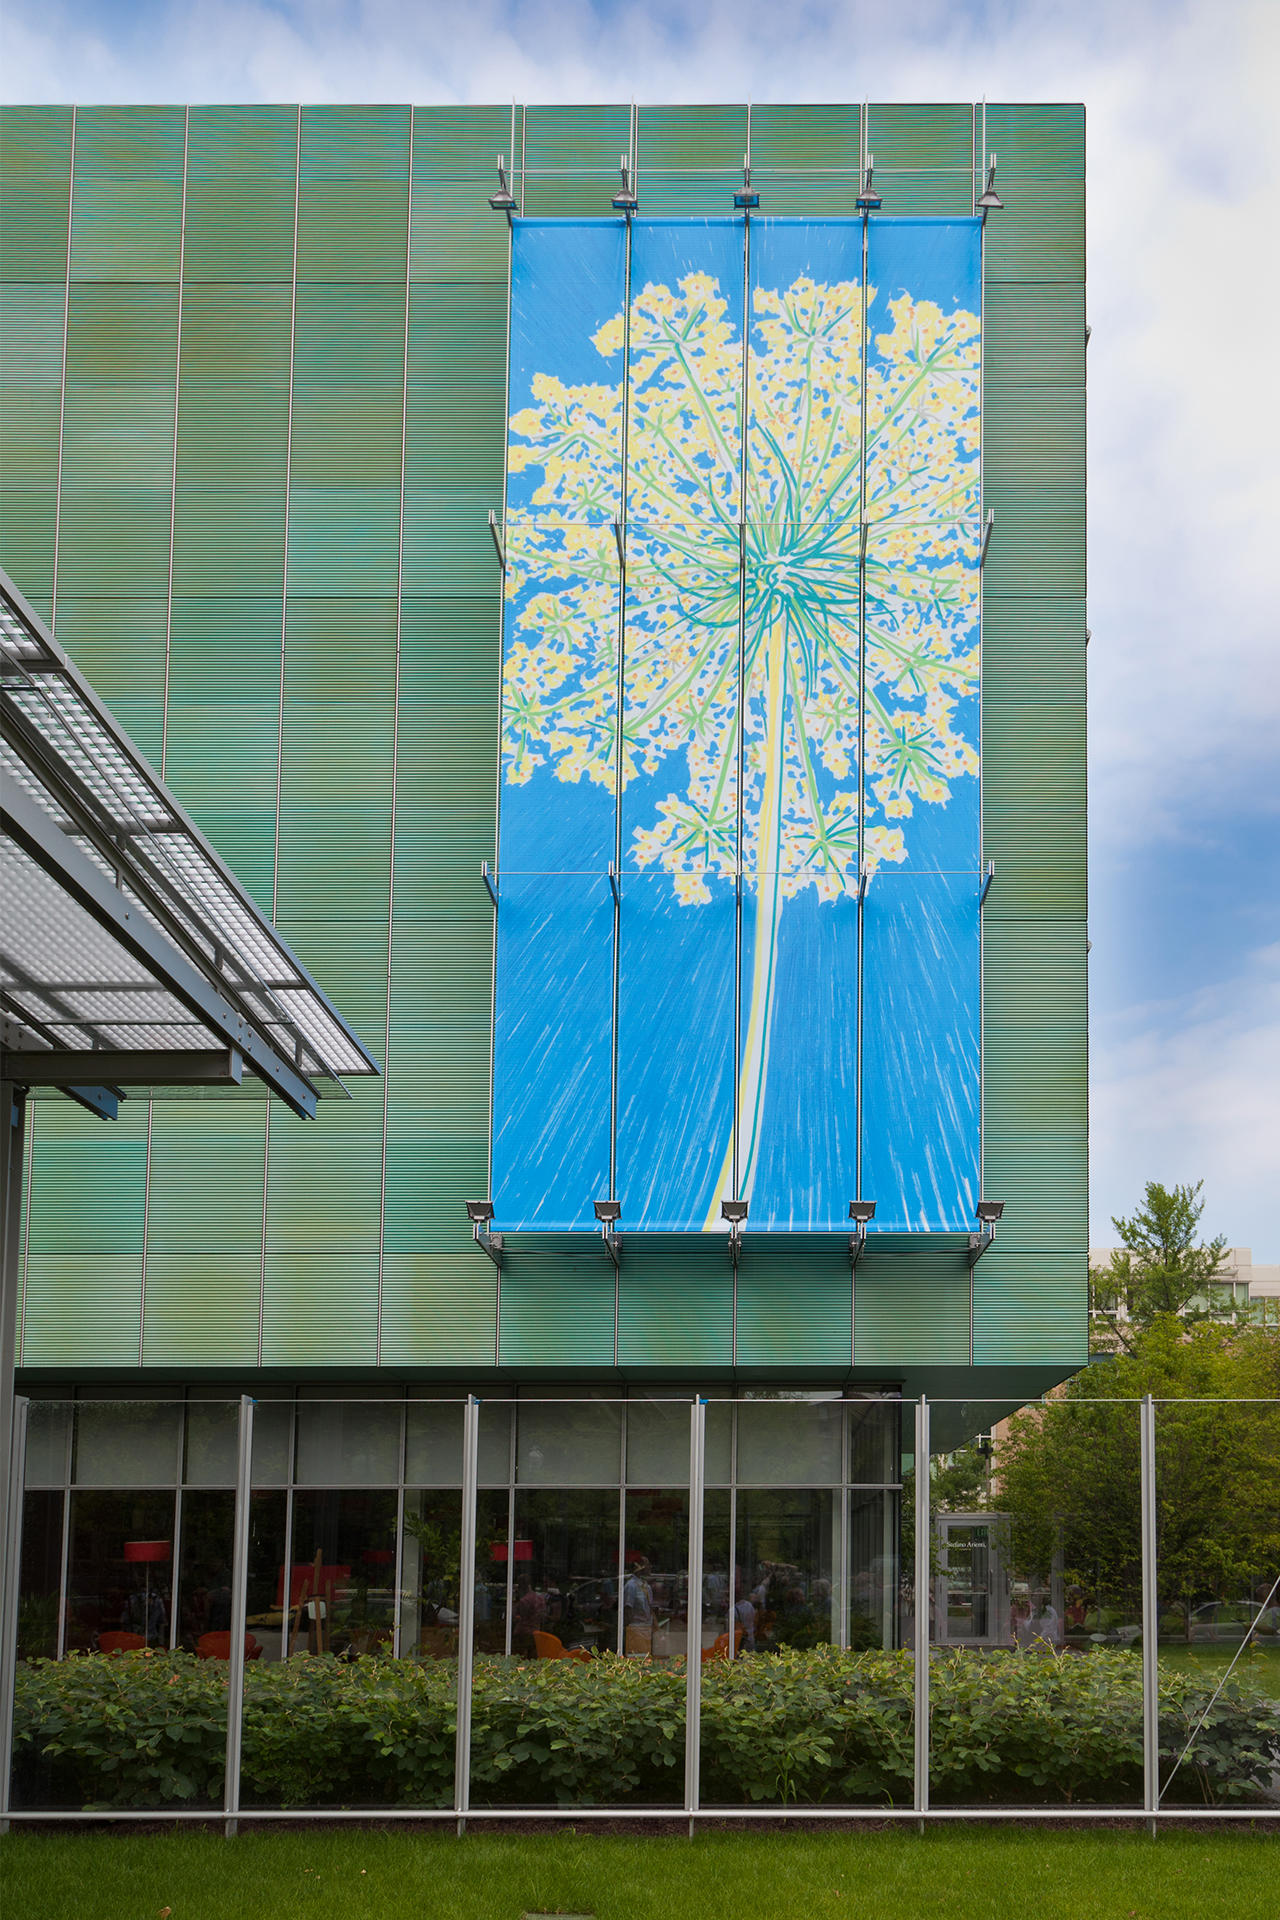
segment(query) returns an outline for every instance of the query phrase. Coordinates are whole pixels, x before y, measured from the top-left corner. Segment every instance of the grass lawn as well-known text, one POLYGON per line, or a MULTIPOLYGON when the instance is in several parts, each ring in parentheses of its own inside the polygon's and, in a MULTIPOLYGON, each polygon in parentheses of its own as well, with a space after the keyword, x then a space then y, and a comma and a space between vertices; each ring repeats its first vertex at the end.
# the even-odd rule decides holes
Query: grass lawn
POLYGON ((949 1920, 1210 1920, 1275 1920, 1279 1835, 1262 1829, 1163 1830, 1154 1841, 1144 1832, 950 1825, 926 1831, 705 1833, 696 1838, 557 1832, 452 1835, 425 1831, 253 1830, 234 1840, 197 1832, 59 1834, 18 1829, 0 1844, 5 1913, 15 1920, 349 1920, 517 1920, 528 1911, 594 1914, 600 1920, 704 1920, 706 1916, 760 1916, 760 1920, 942 1916, 949 1920))

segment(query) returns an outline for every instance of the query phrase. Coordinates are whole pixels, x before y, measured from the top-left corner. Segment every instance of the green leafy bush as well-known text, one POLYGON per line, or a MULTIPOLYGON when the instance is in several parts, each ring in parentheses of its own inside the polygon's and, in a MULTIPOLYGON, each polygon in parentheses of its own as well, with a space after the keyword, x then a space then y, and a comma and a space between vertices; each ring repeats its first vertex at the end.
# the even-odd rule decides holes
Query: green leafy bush
MULTIPOLYGON (((1141 1798, 1141 1667, 1130 1650, 1099 1650, 1085 1656, 957 1650, 933 1658, 931 1793, 937 1805, 1136 1804, 1141 1798)), ((907 1804, 912 1790, 913 1666, 908 1653, 844 1652, 826 1647, 710 1663, 703 1670, 701 1773, 703 1805, 907 1804)), ((246 1669, 241 1800, 246 1806, 439 1807, 452 1805, 457 1674, 452 1664, 374 1657, 351 1662, 306 1658, 246 1669)), ((135 1808, 218 1805, 222 1796, 227 1669, 184 1654, 34 1661, 18 1672, 14 1773, 19 1804, 135 1808)), ((472 1797, 474 1805, 679 1805, 683 1796, 685 1685, 684 1669, 605 1655, 586 1663, 479 1661, 473 1684, 472 1797)), ((1173 1780, 1170 1802, 1216 1804, 1267 1795, 1280 1760, 1280 1705, 1234 1679, 1225 1686, 1173 1780)), ((1167 1777, 1209 1698, 1213 1684, 1194 1672, 1161 1670, 1161 1749, 1167 1777)))

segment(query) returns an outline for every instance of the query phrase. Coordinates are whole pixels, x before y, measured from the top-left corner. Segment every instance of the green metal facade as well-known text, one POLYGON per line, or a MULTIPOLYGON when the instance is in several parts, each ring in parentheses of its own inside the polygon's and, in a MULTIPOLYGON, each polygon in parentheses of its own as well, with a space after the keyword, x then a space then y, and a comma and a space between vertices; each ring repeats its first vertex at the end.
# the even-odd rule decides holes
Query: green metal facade
MULTIPOLYGON (((997 516, 984 581, 984 825, 997 876, 984 911, 984 1190, 1007 1205, 997 1244, 970 1273, 961 1252, 877 1251, 850 1274, 775 1259, 691 1263, 656 1250, 613 1269, 597 1250, 513 1256, 501 1274, 472 1246, 461 1202, 485 1191, 493 917, 478 872, 494 841, 500 586, 485 514, 502 499, 508 228, 487 206, 497 151, 512 156, 517 196, 529 214, 604 212, 632 126, 629 107, 15 108, 2 112, 3 440, 0 560, 386 1068, 305 1126, 253 1097, 128 1102, 111 1128, 56 1098, 33 1106, 21 1359, 31 1378, 285 1374, 595 1375, 824 1377, 939 1391, 1039 1388, 1084 1362, 1086 1263, 1085 496, 1083 110, 1075 105, 755 107, 749 141, 763 213, 849 212, 861 151, 872 149, 886 213, 969 213, 983 153, 996 150, 1002 210, 985 233, 984 490, 997 516)), ((638 109, 639 190, 648 213, 725 213, 747 144, 746 107, 638 109)))

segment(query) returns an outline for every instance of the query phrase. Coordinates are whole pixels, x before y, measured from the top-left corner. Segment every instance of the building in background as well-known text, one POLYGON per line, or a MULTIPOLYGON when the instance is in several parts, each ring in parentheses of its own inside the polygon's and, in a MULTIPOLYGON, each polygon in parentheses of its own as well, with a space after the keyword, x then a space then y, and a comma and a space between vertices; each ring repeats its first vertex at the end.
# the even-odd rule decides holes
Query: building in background
POLYGON ((480 1393, 486 1633, 497 1651, 547 1631, 674 1652, 687 1547, 687 1397, 710 1395, 707 1530, 721 1541, 721 1622, 750 1593, 761 1644, 894 1635, 902 1394, 1014 1406, 1087 1357, 1083 111, 1076 106, 7 109, 3 116, 4 464, 0 560, 386 1068, 297 1140, 248 1089, 189 1105, 130 1102, 111 1132, 59 1102, 33 1101, 20 1361, 32 1408, 26 1584, 34 1647, 93 1645, 163 1579, 163 1634, 180 1643, 219 1620, 231 1510, 230 1398, 258 1396, 253 1614, 269 1652, 288 1652, 301 1584, 354 1646, 393 1631, 405 1649, 450 1633, 423 1569, 458 1500, 462 1394, 480 1393), (169 1543, 162 1577, 125 1557, 136 1543, 169 1543), (994 1242, 977 1203, 1004 1205, 994 1242))

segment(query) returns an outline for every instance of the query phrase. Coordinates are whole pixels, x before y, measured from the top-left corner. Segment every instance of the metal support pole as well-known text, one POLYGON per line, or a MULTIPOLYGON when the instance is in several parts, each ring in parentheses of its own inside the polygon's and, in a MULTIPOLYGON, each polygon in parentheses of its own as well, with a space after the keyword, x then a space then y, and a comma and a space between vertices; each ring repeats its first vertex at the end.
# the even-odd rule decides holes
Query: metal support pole
MULTIPOLYGON (((459 1575, 457 1709, 455 1757, 455 1809, 458 1835, 465 1833, 470 1794, 471 1713, 474 1642, 477 1519, 479 1399, 469 1394, 464 1409, 463 1448, 463 1479, 459 1575)), ((509 1565, 513 1544, 508 1540, 509 1565)))
MULTIPOLYGON (((233 1837, 238 1830, 245 1668, 245 1655, 254 1401, 248 1396, 240 1396, 232 1567, 232 1594, 229 1653, 224 1808, 226 1837, 233 1837)), ((288 1568, 286 1564, 286 1618, 288 1599, 288 1568)))
MULTIPOLYGON (((705 1457, 706 1401, 699 1394, 691 1406, 689 1536, 688 1555, 685 1803, 692 1838, 700 1797, 700 1736, 703 1560, 704 1554, 705 1457)), ((729 1626, 731 1642, 735 1617, 731 1610, 729 1626)))
POLYGON ((930 1407, 923 1394, 916 1407, 915 1442, 914 1689, 914 1810, 920 1814, 929 1811, 930 1705, 930 1604, 931 1594, 930 1407))
POLYGON ((1155 1468, 1156 1428, 1154 1399, 1147 1393, 1140 1403, 1142 1663, 1144 1812, 1157 1812, 1160 1799, 1159 1762, 1158 1640, 1157 1518, 1155 1468))
POLYGON ((17 1649, 18 1610, 24 1494, 28 1399, 19 1396, 14 1403, 10 1476, 3 1548, 11 1575, 6 1585, 0 1631, 5 1652, 0 1674, 0 1832, 7 1832, 10 1806, 17 1649))
POLYGON ((16 1634, 25 1415, 19 1424, 14 1392, 19 1298, 21 1279, 20 1232, 26 1104, 26 1090, 0 1078, 0 1350, 0 1485, 8 1502, 6 1523, 0 1533, 0 1770, 4 1771, 0 1794, 0 1827, 7 1825, 2 1816, 8 1811, 16 1634))

